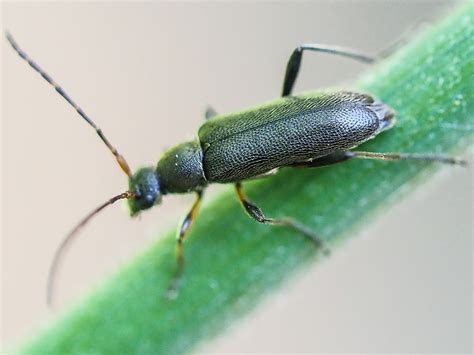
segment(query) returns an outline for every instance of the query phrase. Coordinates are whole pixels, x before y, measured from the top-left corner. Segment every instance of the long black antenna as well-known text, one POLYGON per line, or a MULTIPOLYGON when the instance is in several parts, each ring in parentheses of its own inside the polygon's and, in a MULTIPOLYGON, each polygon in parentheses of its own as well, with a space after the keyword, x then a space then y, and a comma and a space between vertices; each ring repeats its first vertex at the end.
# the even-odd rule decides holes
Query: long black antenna
POLYGON ((119 200, 124 199, 129 199, 134 198, 134 192, 127 191, 111 198, 91 212, 80 221, 62 241, 55 253, 48 275, 46 295, 48 305, 52 308, 54 301, 55 287, 55 283, 57 272, 61 264, 62 259, 68 247, 78 234, 81 228, 85 226, 90 220, 93 217, 105 208, 119 200))
POLYGON ((18 45, 10 33, 6 30, 5 34, 6 38, 18 55, 24 60, 37 72, 66 100, 88 124, 93 127, 98 135, 115 157, 119 165, 128 177, 132 176, 131 170, 125 159, 107 139, 101 130, 92 120, 69 96, 45 71, 40 68, 38 64, 33 61, 18 45))

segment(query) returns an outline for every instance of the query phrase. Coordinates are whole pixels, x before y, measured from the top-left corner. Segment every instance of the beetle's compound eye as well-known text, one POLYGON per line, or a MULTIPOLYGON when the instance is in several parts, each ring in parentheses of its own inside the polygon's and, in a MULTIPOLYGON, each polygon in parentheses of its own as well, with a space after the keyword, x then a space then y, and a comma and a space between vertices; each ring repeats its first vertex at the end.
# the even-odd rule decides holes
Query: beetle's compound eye
POLYGON ((141 211, 150 208, 161 201, 161 195, 160 186, 157 174, 153 168, 142 168, 135 173, 129 180, 129 189, 135 194, 133 199, 128 200, 129 209, 132 216, 136 215, 141 211))
POLYGON ((154 200, 155 200, 155 196, 151 195, 152 194, 148 194, 144 196, 144 202, 147 204, 153 204, 154 200))
POLYGON ((134 191, 134 195, 135 193, 134 198, 137 199, 141 199, 143 194, 142 193, 139 187, 137 185, 134 191))

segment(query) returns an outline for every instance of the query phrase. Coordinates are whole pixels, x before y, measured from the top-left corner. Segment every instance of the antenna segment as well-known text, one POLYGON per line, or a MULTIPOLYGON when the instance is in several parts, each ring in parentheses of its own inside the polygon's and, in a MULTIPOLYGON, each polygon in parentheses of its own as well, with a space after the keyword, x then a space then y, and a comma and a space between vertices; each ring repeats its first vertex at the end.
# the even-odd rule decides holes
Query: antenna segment
POLYGON ((109 141, 105 136, 102 131, 92 120, 70 97, 64 90, 64 89, 55 82, 50 75, 40 68, 38 64, 31 59, 18 45, 10 33, 6 32, 5 34, 7 39, 10 44, 20 57, 24 60, 37 72, 66 100, 87 123, 94 128, 100 138, 115 157, 119 165, 128 177, 132 176, 131 170, 125 159, 109 141))

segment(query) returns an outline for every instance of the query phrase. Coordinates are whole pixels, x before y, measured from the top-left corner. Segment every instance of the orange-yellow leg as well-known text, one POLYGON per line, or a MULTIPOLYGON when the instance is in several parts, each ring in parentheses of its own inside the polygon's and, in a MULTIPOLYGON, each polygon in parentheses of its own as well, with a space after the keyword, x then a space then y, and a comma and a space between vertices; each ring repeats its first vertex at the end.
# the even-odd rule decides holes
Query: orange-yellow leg
POLYGON ((180 281, 181 281, 184 269, 185 261, 183 253, 183 242, 191 227, 193 223, 196 218, 202 197, 203 193, 201 190, 196 193, 196 199, 193 204, 190 210, 184 219, 178 232, 177 237, 176 253, 177 263, 176 269, 167 291, 166 297, 172 299, 177 298, 180 281))

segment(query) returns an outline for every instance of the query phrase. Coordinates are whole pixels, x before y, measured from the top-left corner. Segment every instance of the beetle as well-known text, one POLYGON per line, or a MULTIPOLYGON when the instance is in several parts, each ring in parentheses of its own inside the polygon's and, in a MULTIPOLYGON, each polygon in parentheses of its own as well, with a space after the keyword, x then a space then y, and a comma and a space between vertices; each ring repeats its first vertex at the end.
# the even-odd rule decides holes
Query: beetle
POLYGON ((352 49, 318 44, 306 44, 296 47, 289 58, 284 77, 281 98, 258 106, 235 113, 219 115, 210 106, 205 113, 206 122, 199 128, 197 139, 178 144, 165 152, 156 165, 142 168, 133 173, 126 160, 108 140, 101 129, 94 122, 47 73, 20 48, 10 33, 6 32, 6 38, 16 53, 47 81, 78 113, 96 132, 100 138, 114 156, 121 169, 128 176, 128 190, 111 198, 88 214, 63 240, 56 252, 50 268, 47 290, 47 303, 52 306, 54 296, 55 276, 65 251, 80 229, 95 215, 118 200, 127 199, 131 217, 138 216, 141 212, 161 203, 163 196, 169 194, 194 193, 197 197, 178 229, 176 255, 177 265, 166 294, 168 298, 176 298, 184 269, 183 242, 196 218, 203 194, 208 185, 215 183, 234 184, 237 196, 246 214, 259 223, 290 228, 311 240, 322 252, 329 252, 315 232, 291 217, 273 218, 267 217, 259 207, 248 199, 243 191, 242 182, 251 179, 264 178, 275 173, 282 167, 315 168, 343 162, 355 158, 392 161, 405 160, 437 161, 442 163, 464 165, 466 161, 441 154, 389 153, 355 151, 351 149, 395 126, 395 113, 391 107, 369 94, 349 91, 318 91, 296 95, 291 94, 300 69, 303 53, 309 51, 333 54, 366 63, 373 63, 377 59, 352 49))

